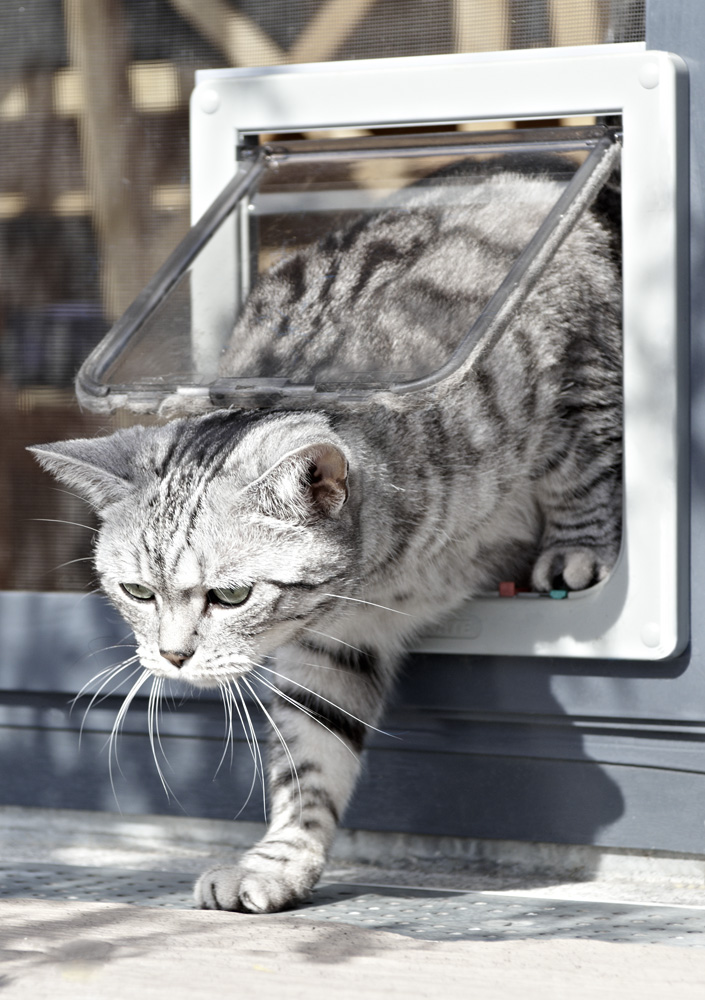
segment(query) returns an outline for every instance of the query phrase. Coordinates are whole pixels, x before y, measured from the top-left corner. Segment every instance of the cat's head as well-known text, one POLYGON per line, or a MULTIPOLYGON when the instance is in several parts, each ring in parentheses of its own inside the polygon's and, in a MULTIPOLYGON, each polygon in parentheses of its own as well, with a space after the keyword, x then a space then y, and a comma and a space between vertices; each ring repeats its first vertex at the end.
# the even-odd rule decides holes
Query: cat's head
POLYGON ((92 504, 101 519, 94 557, 104 590, 134 630, 142 663, 157 676, 179 678, 207 688, 249 670, 263 656, 306 632, 335 601, 331 595, 344 593, 355 567, 355 503, 347 504, 349 467, 344 447, 323 416, 315 414, 283 414, 257 418, 219 411, 203 417, 174 421, 162 427, 135 427, 101 438, 67 441, 31 448, 42 465, 92 504))

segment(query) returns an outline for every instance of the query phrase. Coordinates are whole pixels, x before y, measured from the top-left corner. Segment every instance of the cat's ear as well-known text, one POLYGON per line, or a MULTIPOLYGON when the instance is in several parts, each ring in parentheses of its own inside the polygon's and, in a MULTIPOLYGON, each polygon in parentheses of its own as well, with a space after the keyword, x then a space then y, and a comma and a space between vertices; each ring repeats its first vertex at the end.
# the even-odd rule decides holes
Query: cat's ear
POLYGON ((119 433, 107 437, 91 439, 76 439, 29 447, 41 465, 61 482, 67 485, 99 511, 109 505, 130 495, 132 491, 129 451, 124 445, 119 433))
POLYGON ((249 487, 256 490, 260 507, 267 513, 280 518, 305 521, 314 516, 338 517, 348 497, 348 460, 338 447, 327 441, 308 445, 286 455, 249 487))

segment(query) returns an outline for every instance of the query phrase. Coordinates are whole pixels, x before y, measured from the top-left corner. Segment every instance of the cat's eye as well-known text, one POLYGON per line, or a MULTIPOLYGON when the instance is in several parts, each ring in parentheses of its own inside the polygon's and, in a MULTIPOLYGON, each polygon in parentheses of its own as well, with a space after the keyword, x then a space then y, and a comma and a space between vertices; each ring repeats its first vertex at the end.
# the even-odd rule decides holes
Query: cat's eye
POLYGON ((123 591, 131 597, 138 600, 144 601, 148 601, 153 599, 155 595, 153 591, 149 588, 140 584, 132 583, 122 583, 120 585, 123 591))
POLYGON ((243 586, 228 588, 215 588, 208 591, 207 598, 209 602, 228 607, 238 606, 244 603, 250 595, 252 588, 249 586, 243 586))

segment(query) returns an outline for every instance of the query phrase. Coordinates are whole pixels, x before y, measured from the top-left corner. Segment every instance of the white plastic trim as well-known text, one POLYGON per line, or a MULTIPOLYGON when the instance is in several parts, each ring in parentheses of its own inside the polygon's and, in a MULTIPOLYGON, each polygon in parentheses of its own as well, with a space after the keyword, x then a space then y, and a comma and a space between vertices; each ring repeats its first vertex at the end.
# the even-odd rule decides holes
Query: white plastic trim
POLYGON ((625 524, 622 552, 614 571, 603 585, 561 601, 537 597, 475 599, 415 647, 426 652, 558 656, 658 660, 676 655, 688 642, 687 504, 684 477, 687 471, 687 228, 687 118, 684 64, 678 57, 637 44, 542 50, 199 72, 191 104, 192 210, 195 221, 236 171, 235 150, 238 133, 489 120, 559 118, 581 115, 621 114, 624 134, 622 164, 623 213, 625 524))

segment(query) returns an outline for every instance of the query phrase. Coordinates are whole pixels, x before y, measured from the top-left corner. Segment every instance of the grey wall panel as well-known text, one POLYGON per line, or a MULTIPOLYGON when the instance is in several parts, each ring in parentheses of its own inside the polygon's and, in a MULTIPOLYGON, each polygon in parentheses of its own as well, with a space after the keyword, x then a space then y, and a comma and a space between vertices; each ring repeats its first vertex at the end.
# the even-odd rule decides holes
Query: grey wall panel
POLYGON ((86 809, 130 814, 159 813, 233 819, 243 806, 242 819, 263 820, 261 784, 253 780, 253 765, 244 740, 240 740, 232 757, 223 758, 222 724, 220 718, 189 720, 187 712, 184 721, 196 728, 218 732, 218 738, 165 736, 162 741, 166 762, 159 751, 161 769, 174 794, 167 798, 154 762, 150 742, 141 724, 147 712, 136 710, 133 730, 123 733, 119 740, 117 763, 113 756, 111 783, 107 742, 108 732, 85 728, 80 743, 76 723, 68 720, 63 700, 47 698, 33 703, 34 725, 7 725, 7 718, 14 706, 5 705, 0 730, 0 758, 4 764, 0 773, 0 802, 15 805, 86 809))
MULTIPOLYGON (((366 753, 362 780, 345 817, 345 825, 355 828, 488 838, 587 844, 702 853, 704 844, 705 740, 698 727, 626 726, 616 718, 607 726, 560 716, 512 717, 390 710, 384 724, 390 735, 375 734, 366 753)), ((89 714, 79 747, 80 713, 69 714, 64 695, 18 695, 5 695, 0 706, 0 802, 139 813, 164 813, 253 820, 264 818, 261 791, 244 738, 238 734, 232 757, 223 754, 223 719, 219 706, 189 701, 165 717, 162 768, 175 796, 168 799, 160 782, 147 735, 145 701, 136 702, 118 744, 120 768, 113 767, 115 792, 109 781, 106 741, 119 700, 89 714)), ((258 725, 261 738, 267 727, 258 725)))
POLYGON ((130 653, 131 631, 100 595, 72 593, 2 592, 0 596, 0 690, 59 691, 75 694, 90 677, 106 667, 117 663, 130 653))
POLYGON ((355 827, 358 814, 375 815, 383 820, 375 828, 492 839, 506 839, 693 853, 704 852, 703 811, 697 801, 705 792, 705 777, 662 769, 650 771, 618 765, 599 766, 589 761, 551 761, 529 758, 465 758, 461 755, 443 754, 435 756, 412 754, 395 761, 375 761, 375 772, 370 771, 370 783, 361 787, 345 822, 355 827), (404 787, 408 793, 391 801, 390 789, 404 787))

